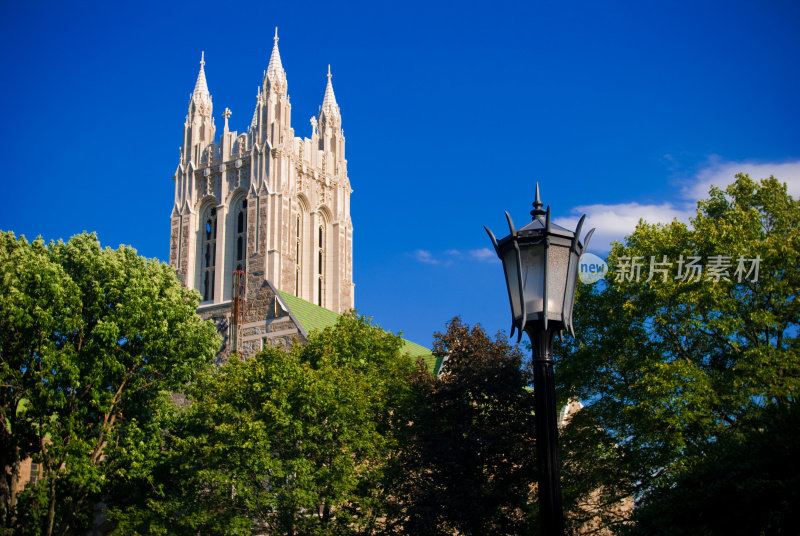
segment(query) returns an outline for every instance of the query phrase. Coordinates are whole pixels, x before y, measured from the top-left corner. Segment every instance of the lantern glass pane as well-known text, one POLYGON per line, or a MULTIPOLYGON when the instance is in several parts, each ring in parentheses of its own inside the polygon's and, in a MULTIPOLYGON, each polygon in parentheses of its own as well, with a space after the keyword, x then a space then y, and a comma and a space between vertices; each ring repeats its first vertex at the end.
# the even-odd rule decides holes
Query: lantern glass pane
POLYGON ((548 318, 561 319, 562 309, 567 281, 567 273, 570 252, 568 247, 554 246, 550 246, 548 256, 548 309, 548 318))
POLYGON ((566 295, 565 297, 563 314, 566 322, 570 322, 572 313, 575 295, 575 289, 579 264, 579 255, 573 252, 570 252, 570 262, 569 271, 567 275, 566 295))
POLYGON ((544 247, 537 245, 530 245, 521 247, 521 253, 524 293, 527 314, 537 313, 541 313, 543 309, 543 285, 544 247))
POLYGON ((520 289, 517 254, 514 247, 509 247, 503 256, 502 260, 506 277, 506 282, 512 310, 512 316, 515 320, 521 317, 522 313, 520 298, 520 289))

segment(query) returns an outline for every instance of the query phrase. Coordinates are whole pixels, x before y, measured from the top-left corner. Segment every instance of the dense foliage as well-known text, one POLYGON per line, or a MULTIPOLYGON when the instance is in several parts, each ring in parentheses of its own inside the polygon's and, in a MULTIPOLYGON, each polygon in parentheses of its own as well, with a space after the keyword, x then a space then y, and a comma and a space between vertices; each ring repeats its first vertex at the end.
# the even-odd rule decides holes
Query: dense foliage
POLYGON ((4 469, 0 482, 0 534, 84 534, 94 521, 94 511, 133 441, 159 433, 152 425, 168 389, 178 389, 211 361, 220 341, 213 327, 196 316, 199 294, 182 288, 170 266, 137 256, 132 248, 102 249, 95 235, 81 234, 64 243, 29 242, 8 232, 0 234, 0 419, 0 466, 4 469), (29 458, 40 467, 40 478, 18 497, 13 491, 18 486, 21 462, 29 458))
POLYGON ((530 529, 533 436, 532 399, 520 352, 502 339, 493 342, 478 326, 471 330, 455 319, 445 334, 437 334, 435 354, 446 359, 443 376, 436 378, 422 361, 415 363, 401 351, 402 339, 373 326, 363 317, 344 315, 334 327, 310 335, 307 343, 289 348, 268 348, 247 361, 233 360, 198 377, 188 391, 188 403, 162 420, 162 445, 142 461, 139 478, 130 478, 134 471, 124 472, 129 482, 123 493, 108 497, 115 534, 303 534, 452 534, 519 534, 530 529))
MULTIPOLYGON (((664 226, 641 222, 623 244, 616 244, 607 259, 612 271, 603 283, 580 287, 575 310, 576 335, 559 348, 556 377, 564 400, 575 397, 587 404, 571 426, 583 429, 583 443, 567 442, 569 456, 587 471, 589 466, 579 460, 596 457, 598 466, 613 469, 601 472, 591 471, 582 479, 573 479, 572 504, 601 487, 606 505, 625 497, 634 497, 652 524, 656 514, 691 525, 674 494, 701 478, 718 480, 719 487, 704 487, 718 497, 760 493, 759 479, 739 474, 736 483, 728 475, 732 460, 746 452, 732 445, 761 444, 760 434, 777 434, 792 452, 797 452, 797 437, 770 430, 765 419, 776 412, 796 412, 800 372, 800 298, 800 205, 787 194, 785 186, 772 177, 757 183, 742 174, 725 191, 713 187, 707 200, 699 201, 697 214, 689 226, 676 221, 664 226), (681 277, 679 260, 700 257, 706 269, 693 278, 681 277), (647 271, 665 261, 672 263, 667 272, 657 271, 651 279, 647 271), (630 267, 637 257, 644 266, 638 281, 630 267), (716 277, 710 266, 729 263, 721 277, 716 277), (751 269, 755 258, 760 260, 758 276, 751 269), (742 261, 747 272, 736 271, 742 261)), ((708 515, 726 515, 723 509, 708 515)), ((578 433, 568 429, 565 438, 578 433)))
POLYGON ((672 486, 658 488, 651 493, 647 501, 636 510, 634 534, 644 536, 672 536, 750 534, 772 536, 797 534, 800 521, 800 444, 797 437, 800 426, 800 406, 792 404, 787 406, 773 405, 747 418, 750 422, 737 434, 725 434, 707 448, 704 456, 692 458, 690 467, 676 475, 672 486))
POLYGON ((531 379, 523 364, 521 352, 503 337, 493 340, 478 326, 471 329, 456 318, 450 322, 446 333, 435 333, 434 354, 445 359, 441 375, 435 378, 421 369, 413 379, 416 406, 405 408, 408 425, 404 432, 404 439, 392 467, 392 530, 401 534, 522 534, 531 532, 532 485, 535 480, 533 398, 529 387, 531 379))
POLYGON ((378 530, 378 518, 384 514, 382 482, 385 463, 396 444, 392 421, 394 412, 402 405, 409 391, 406 380, 414 366, 412 359, 401 353, 402 339, 373 326, 362 317, 343 315, 336 326, 311 335, 307 344, 284 348, 268 348, 244 362, 235 359, 201 377, 189 390, 189 404, 169 422, 162 453, 150 472, 131 487, 138 487, 138 494, 128 493, 129 504, 119 501, 110 512, 118 534, 249 534, 260 531, 272 534, 369 534, 378 530))

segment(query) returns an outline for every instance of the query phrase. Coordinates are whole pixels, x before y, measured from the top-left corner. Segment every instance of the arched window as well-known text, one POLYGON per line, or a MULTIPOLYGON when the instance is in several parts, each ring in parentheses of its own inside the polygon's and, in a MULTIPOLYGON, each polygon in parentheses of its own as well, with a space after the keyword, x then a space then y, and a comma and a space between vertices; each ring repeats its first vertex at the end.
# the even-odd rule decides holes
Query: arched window
POLYGON ((318 229, 318 246, 317 250, 318 256, 318 269, 317 273, 318 291, 318 306, 324 306, 324 277, 325 247, 325 226, 323 222, 318 229))
POLYGON ((310 222, 314 221, 309 216, 308 205, 305 197, 299 194, 296 200, 297 211, 295 217, 294 247, 295 257, 295 295, 310 302, 314 303, 314 283, 313 279, 314 267, 313 249, 315 242, 313 226, 310 222))
POLYGON ((201 266, 201 285, 203 300, 208 301, 214 299, 214 286, 215 274, 216 252, 217 221, 216 208, 211 208, 203 222, 201 230, 202 236, 201 248, 202 253, 201 266))
POLYGON ((247 233, 247 199, 242 199, 236 206, 234 233, 234 261, 233 266, 235 271, 243 271, 245 264, 247 244, 246 231, 247 233))
POLYGON ((231 197, 226 211, 218 210, 219 228, 219 247, 224 247, 224 254, 216 269, 223 274, 217 283, 221 286, 217 291, 217 301, 225 301, 233 298, 235 282, 234 272, 240 271, 247 272, 248 246, 248 201, 246 197, 240 194, 231 197))

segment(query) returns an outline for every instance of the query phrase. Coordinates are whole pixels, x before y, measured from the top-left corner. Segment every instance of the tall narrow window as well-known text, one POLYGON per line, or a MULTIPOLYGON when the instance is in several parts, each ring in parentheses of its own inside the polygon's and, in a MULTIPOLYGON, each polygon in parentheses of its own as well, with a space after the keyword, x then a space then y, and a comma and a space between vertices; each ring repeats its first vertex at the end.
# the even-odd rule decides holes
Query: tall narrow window
POLYGON ((298 213, 296 220, 296 238, 295 242, 296 256, 295 255, 296 262, 295 295, 300 297, 302 276, 302 239, 303 217, 302 208, 298 213))
POLYGON ((202 279, 203 299, 206 301, 214 299, 214 290, 216 247, 217 223, 216 209, 211 207, 205 220, 202 232, 202 270, 201 275, 202 279))
POLYGON ((238 271, 243 271, 245 263, 246 254, 247 208, 247 199, 242 199, 237 205, 236 210, 235 231, 234 240, 235 248, 234 269, 238 271))
POLYGON ((32 485, 36 483, 41 478, 43 471, 43 466, 37 463, 31 462, 30 469, 30 477, 29 484, 32 485))
POLYGON ((325 240, 325 232, 324 225, 320 225, 318 229, 318 275, 317 273, 318 281, 318 306, 324 306, 324 301, 323 297, 324 293, 324 274, 325 240))

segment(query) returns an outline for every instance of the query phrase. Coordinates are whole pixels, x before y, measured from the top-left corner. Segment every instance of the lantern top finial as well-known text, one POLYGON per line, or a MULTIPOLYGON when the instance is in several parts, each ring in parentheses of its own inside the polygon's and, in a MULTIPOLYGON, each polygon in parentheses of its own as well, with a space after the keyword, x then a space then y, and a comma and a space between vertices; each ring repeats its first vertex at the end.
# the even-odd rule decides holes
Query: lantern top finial
POLYGON ((533 204, 534 209, 530 212, 532 219, 536 219, 539 215, 545 215, 547 211, 542 209, 543 204, 541 201, 540 197, 538 181, 537 180, 536 187, 535 200, 533 204))

